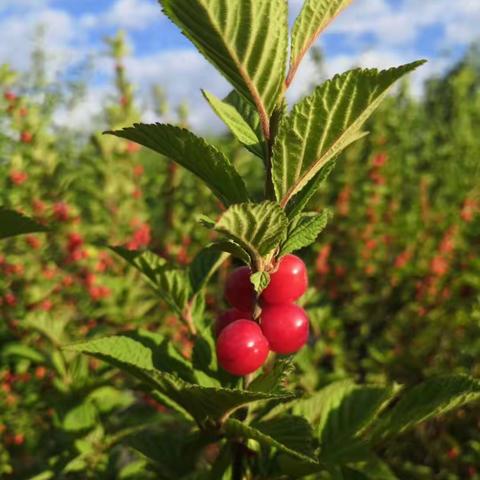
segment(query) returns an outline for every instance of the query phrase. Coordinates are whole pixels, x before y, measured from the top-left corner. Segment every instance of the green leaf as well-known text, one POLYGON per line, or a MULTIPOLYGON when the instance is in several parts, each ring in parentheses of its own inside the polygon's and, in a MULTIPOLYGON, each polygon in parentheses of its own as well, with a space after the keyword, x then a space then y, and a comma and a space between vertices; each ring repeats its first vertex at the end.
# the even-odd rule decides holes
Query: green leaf
POLYGON ((288 221, 284 211, 274 202, 266 201, 259 204, 245 203, 232 206, 222 214, 215 226, 215 230, 221 233, 242 247, 249 255, 253 259, 257 260, 270 252, 278 245, 285 235, 288 224, 288 221))
POLYGON ((365 448, 365 443, 359 435, 374 419, 378 413, 394 395, 394 389, 376 385, 359 386, 350 381, 340 381, 327 386, 310 398, 298 402, 293 409, 293 413, 305 416, 313 425, 316 432, 319 436, 321 447, 320 457, 321 461, 333 463, 345 458, 351 458, 359 453, 363 455, 365 448))
POLYGON ((48 229, 29 218, 23 215, 18 212, 0 207, 0 239, 3 239, 20 235, 39 232, 47 232, 48 229))
POLYGON ((167 264, 165 259, 150 251, 142 251, 130 250, 124 247, 118 246, 109 246, 108 248, 110 249, 124 260, 134 267, 140 272, 155 286, 157 285, 157 277, 164 269, 167 264))
POLYGON ((89 393, 87 400, 94 404, 100 413, 104 414, 116 409, 123 409, 128 407, 133 403, 135 399, 131 392, 120 390, 111 386, 106 385, 98 388, 89 393))
POLYGON ((277 199, 283 207, 315 177, 319 171, 349 145, 364 135, 360 130, 363 124, 387 94, 388 90, 400 77, 412 71, 424 62, 420 61, 380 72, 375 69, 368 70, 356 69, 337 76, 315 89, 314 93, 297 104, 292 111, 281 123, 273 151, 272 166, 272 175, 277 199))
POLYGON ((189 299, 192 294, 190 284, 189 271, 174 268, 168 265, 164 259, 149 251, 131 251, 121 247, 109 247, 116 253, 144 275, 160 297, 173 309, 178 313, 181 314, 189 299))
POLYGON ((117 131, 105 132, 113 135, 133 141, 151 149, 173 160, 191 172, 205 182, 215 195, 227 206, 237 203, 248 201, 248 194, 243 180, 225 155, 201 138, 196 136, 188 130, 170 125, 158 124, 147 125, 143 124, 135 124, 134 126, 117 131))
MULTIPOLYGON (((189 364, 177 358, 169 352, 165 353, 158 347, 159 337, 142 331, 142 335, 137 335, 132 338, 122 335, 100 339, 68 346, 68 349, 94 356, 128 372, 140 380, 148 384, 159 394, 161 399, 167 400, 169 405, 184 414, 188 413, 199 425, 204 426, 210 421, 217 421, 227 416, 238 408, 250 403, 265 400, 286 400, 291 398, 291 394, 279 394, 220 388, 206 387, 187 382, 168 372, 184 373, 184 377, 192 376, 189 364)), ((159 343, 166 348, 172 344, 159 343)))
POLYGON ((180 425, 179 428, 171 428, 166 431, 153 431, 147 430, 131 436, 126 439, 126 444, 154 463, 156 471, 162 474, 161 478, 172 479, 181 479, 195 468, 197 457, 194 455, 185 455, 185 448, 189 437, 184 425, 180 425))
POLYGON ((302 60, 309 49, 315 42, 322 32, 339 13, 351 3, 351 0, 306 0, 300 13, 296 19, 293 27, 292 34, 290 60, 290 69, 287 78, 287 85, 290 85, 295 75, 302 60))
POLYGON ((192 356, 192 364, 196 371, 196 376, 200 385, 210 387, 220 387, 221 385, 216 375, 218 367, 215 352, 215 341, 212 334, 212 327, 196 336, 192 356))
POLYGON ((284 392, 286 380, 288 376, 294 370, 293 361, 290 359, 284 359, 280 360, 277 360, 274 365, 270 370, 263 373, 253 380, 249 386, 249 390, 253 391, 268 392, 284 392))
POLYGON ((142 330, 135 332, 129 332, 118 335, 104 337, 66 346, 68 350, 90 354, 122 369, 135 373, 131 368, 142 370, 156 370, 169 373, 174 373, 189 381, 194 379, 193 371, 190 364, 180 354, 169 339, 158 334, 142 330))
POLYGON ((234 257, 242 261, 246 264, 250 264, 252 260, 250 256, 244 248, 243 248, 237 243, 232 240, 226 239, 222 239, 216 241, 211 244, 211 248, 217 249, 217 250, 231 254, 234 257))
POLYGON ((0 356, 2 359, 2 361, 6 361, 10 357, 18 357, 26 359, 36 363, 44 363, 46 360, 45 356, 40 352, 29 346, 24 344, 12 342, 4 345, 0 352, 0 356))
POLYGON ((309 202, 325 180, 329 177, 335 166, 335 162, 333 159, 320 169, 320 170, 308 183, 301 191, 297 193, 287 205, 285 210, 289 218, 292 219, 303 211, 309 202))
POLYGON ((288 228, 288 232, 285 240, 280 247, 280 256, 287 254, 306 247, 315 242, 319 234, 323 231, 327 224, 331 213, 329 210, 325 210, 321 213, 304 213, 297 216, 290 221, 288 228))
POLYGON ((374 454, 373 453, 369 453, 365 461, 360 462, 351 467, 354 470, 363 473, 368 480, 398 480, 398 478, 392 471, 387 464, 374 454))
POLYGON ((241 143, 251 152, 260 158, 264 158, 264 147, 256 133, 236 108, 227 102, 219 99, 212 94, 203 90, 203 94, 214 111, 226 125, 237 140, 241 143))
POLYGON ((312 431, 310 426, 304 418, 290 415, 259 423, 250 426, 235 419, 229 419, 224 426, 227 437, 253 439, 266 446, 276 448, 280 451, 288 454, 307 462, 316 463, 314 456, 312 431))
MULTIPOLYGON (((268 119, 283 91, 287 58, 288 40, 288 19, 287 2, 283 0, 160 0, 166 15, 181 28, 183 32, 195 45, 202 54, 229 80, 236 90, 255 105, 262 119, 262 123, 268 124, 268 119)), ((268 138, 268 128, 263 128, 268 138)))
POLYGON ((261 140, 262 138, 262 131, 259 114, 252 104, 244 97, 234 90, 233 90, 225 97, 224 101, 236 109, 249 126, 255 133, 257 138, 261 140))
POLYGON ((253 285, 256 293, 259 295, 262 293, 265 288, 267 288, 270 282, 270 276, 268 272, 263 271, 261 272, 257 272, 251 275, 250 277, 250 281, 253 285))
POLYGON ((480 381, 464 375, 445 375, 428 379, 423 383, 408 390, 404 393, 396 405, 376 422, 371 435, 374 440, 401 433, 417 424, 446 413, 463 405, 480 399, 480 381))
POLYGON ((197 294, 207 283, 210 278, 225 260, 227 255, 220 252, 218 248, 210 246, 200 251, 195 257, 192 262, 189 269, 190 284, 191 284, 193 294, 197 294))
POLYGON ((63 420, 63 428, 67 431, 79 431, 88 429, 94 426, 97 420, 97 410, 93 404, 89 401, 86 401, 81 404, 68 411, 65 416, 63 420))

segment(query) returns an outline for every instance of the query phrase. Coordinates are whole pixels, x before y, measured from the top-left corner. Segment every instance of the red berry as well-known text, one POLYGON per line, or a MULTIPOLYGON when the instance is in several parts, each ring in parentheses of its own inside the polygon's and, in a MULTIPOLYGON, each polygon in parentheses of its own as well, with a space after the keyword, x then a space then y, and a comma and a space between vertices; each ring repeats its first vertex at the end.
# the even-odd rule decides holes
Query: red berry
POLYGON ((28 178, 28 174, 26 172, 13 170, 9 174, 11 182, 15 184, 16 185, 20 185, 24 183, 28 178))
POLYGON ((220 314, 216 320, 214 329, 215 331, 215 336, 218 337, 221 332, 224 328, 232 323, 237 320, 242 319, 248 319, 252 321, 251 314, 247 312, 243 312, 235 308, 227 310, 220 314))
POLYGON ((33 249, 39 249, 41 246, 41 241, 37 236, 33 235, 29 235, 26 237, 26 241, 29 246, 33 249))
POLYGON ((284 354, 291 354, 296 352, 306 344, 309 334, 309 324, 307 315, 303 309, 294 304, 286 304, 284 305, 269 305, 262 309, 261 318, 261 328, 270 345, 271 350, 277 353, 284 354))
POLYGON ((242 311, 250 311, 253 309, 255 301, 255 292, 253 284, 250 281, 251 270, 246 266, 237 268, 231 272, 227 279, 225 287, 225 297, 230 305, 242 311))
POLYGON ((4 94, 4 99, 9 102, 14 102, 17 98, 16 94, 14 92, 10 91, 5 91, 4 94))
MULTIPOLYGON (((128 141, 126 145, 126 152, 129 153, 137 153, 141 148, 142 147, 138 144, 133 142, 128 141)), ((143 166, 139 165, 140 166, 133 167, 136 168, 141 167, 142 169, 140 175, 136 175, 136 176, 140 176, 143 172, 143 166)))
POLYGON ((258 324, 250 320, 240 319, 227 326, 221 333, 218 338, 216 347, 218 362, 223 369, 232 374, 238 376, 243 376, 251 373, 255 371, 263 365, 269 353, 269 345, 258 324))
POLYGON ((299 257, 289 254, 280 259, 276 271, 270 274, 270 282, 268 286, 263 292, 261 297, 267 304, 287 304, 295 301, 303 295, 307 289, 308 285, 308 280, 306 268, 304 263, 299 257))
POLYGON ((59 221, 63 222, 68 221, 69 217, 69 207, 66 203, 62 202, 58 202, 53 205, 53 211, 55 218, 59 221))
POLYGON ((27 131, 23 131, 22 133, 21 131, 20 140, 21 142, 27 144, 32 142, 33 138, 33 136, 31 132, 27 131))

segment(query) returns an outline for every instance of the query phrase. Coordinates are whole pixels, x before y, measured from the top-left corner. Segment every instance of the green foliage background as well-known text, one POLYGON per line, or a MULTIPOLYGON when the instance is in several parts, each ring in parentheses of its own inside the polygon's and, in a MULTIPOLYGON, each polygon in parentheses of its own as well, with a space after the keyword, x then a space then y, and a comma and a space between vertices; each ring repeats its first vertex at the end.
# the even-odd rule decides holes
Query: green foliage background
MULTIPOLYGON (((480 73, 477 49, 473 49, 442 78, 430 79, 422 99, 411 98, 407 83, 387 99, 366 125, 370 133, 337 158, 338 167, 308 205, 313 212, 331 211, 333 218, 316 243, 299 251, 309 266, 311 288, 303 303, 311 318, 311 343, 294 358, 296 367, 281 363, 274 380, 260 378, 241 398, 224 392, 213 374, 216 360, 209 356, 210 323, 224 306, 221 291, 231 260, 225 261, 209 283, 205 304, 184 286, 187 274, 200 289, 207 271, 218 259, 217 255, 194 257, 213 237, 198 221, 197 215, 206 215, 227 232, 229 224, 216 198, 190 173, 127 140, 92 132, 86 139, 52 127, 53 110, 73 99, 64 86, 36 85, 36 78, 19 78, 5 66, 0 71, 0 83, 5 93, 16 92, 16 99, 2 98, 0 117, 0 205, 17 210, 50 227, 50 231, 2 241, 0 248, 0 475, 5 479, 92 478, 228 478, 227 446, 197 433, 192 423, 201 424, 208 432, 210 415, 221 416, 235 407, 263 399, 269 402, 257 412, 260 420, 250 426, 233 417, 224 424, 227 438, 247 437, 246 448, 262 478, 278 478, 277 466, 295 478, 303 468, 308 475, 313 451, 305 418, 314 424, 322 446, 321 461, 328 465, 359 455, 361 462, 312 474, 312 478, 480 479, 479 405, 463 406, 464 373, 479 378, 480 330, 479 288, 480 284, 478 160, 480 151, 480 73), (462 408, 433 421, 421 408, 406 423, 429 420, 386 442, 406 422, 401 410, 409 412, 408 387, 445 372, 458 375, 451 386, 451 405, 462 408), (117 363, 124 349, 144 352, 138 359, 121 364, 135 375, 132 380, 106 365, 102 342, 65 350, 61 346, 119 333, 117 363), (371 429, 373 415, 394 395, 395 388, 376 385, 406 384, 407 395, 371 429), (159 291, 175 292, 175 296, 159 296, 121 257, 149 272, 149 281, 159 291), (130 252, 148 246, 158 257, 137 257, 130 252), (372 449, 366 461, 360 440, 366 431, 372 449), (191 318, 200 324, 201 335, 192 343, 191 318), (288 399, 300 392, 310 398, 289 407, 288 399), (108 250, 105 246, 123 244, 132 250, 108 250), (288 417, 274 417, 274 412, 290 408, 288 417), (360 391, 349 379, 372 386, 360 391), (91 352, 95 358, 76 355, 74 349, 91 352), (161 377, 152 373, 160 362, 165 372, 161 377), (289 373, 287 387, 276 385, 289 373), (153 396, 144 384, 157 386, 153 396), (266 452, 264 464, 254 459, 266 452), (182 269, 195 258, 194 267, 182 269), (205 387, 190 387, 197 380, 205 387), (42 91, 42 102, 33 94, 42 91)), ((111 99, 105 99, 104 129, 117 130, 138 121, 140 114, 122 61, 126 46, 120 35, 110 40, 111 55, 116 61, 116 82, 111 99)), ((205 152, 221 164, 224 152, 231 159, 257 199, 263 187, 261 166, 229 135, 211 139, 217 148, 205 152)), ((442 413, 436 379, 419 393, 431 409, 442 413)), ((251 151, 258 155, 265 146, 255 144, 259 124, 238 126, 251 151)), ((215 184, 220 201, 236 192, 235 202, 246 200, 244 190, 232 173, 234 189, 215 184)), ((274 81, 260 92, 268 111, 272 91, 279 86, 274 81)), ((183 106, 176 117, 179 128, 189 125, 183 106)), ((163 95, 157 95, 159 113, 165 110, 163 95)), ((234 379, 224 378, 231 390, 239 386, 234 379)), ((217 108, 228 115, 228 108, 216 102, 217 108)), ((319 231, 325 223, 323 215, 318 217, 319 231)), ((477 396, 478 384, 467 388, 477 396)), ((250 90, 235 76, 240 89, 250 90)), ((179 150, 164 153, 174 159, 179 150)))

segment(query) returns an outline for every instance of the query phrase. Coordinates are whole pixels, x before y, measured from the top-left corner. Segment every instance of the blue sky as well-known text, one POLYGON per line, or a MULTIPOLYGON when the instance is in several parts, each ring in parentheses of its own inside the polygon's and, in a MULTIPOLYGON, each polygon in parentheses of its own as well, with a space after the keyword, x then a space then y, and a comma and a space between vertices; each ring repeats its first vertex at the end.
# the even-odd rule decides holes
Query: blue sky
MULTIPOLYGON (((69 117, 74 123, 84 124, 86 119, 98 111, 101 96, 108 94, 108 85, 111 65, 102 53, 103 49, 102 39, 120 28, 126 31, 132 43, 132 53, 127 63, 131 77, 138 89, 145 92, 152 83, 161 83, 176 102, 187 97, 191 105, 193 126, 216 125, 199 93, 199 88, 206 88, 221 96, 228 88, 221 77, 194 51, 188 42, 162 14, 156 0, 0 0, 0 64, 7 62, 20 70, 28 70, 35 29, 40 23, 46 26, 44 44, 49 54, 49 71, 52 77, 66 71, 73 71, 88 58, 94 58, 95 76, 88 97, 69 117)), ((445 71, 465 50, 469 44, 480 38, 480 0, 353 0, 352 6, 341 15, 319 42, 326 52, 328 76, 356 65, 387 67, 426 57, 430 62, 413 77, 412 82, 414 93, 421 94, 422 81, 429 76, 445 71)), ((305 93, 316 73, 312 62, 307 59, 299 73, 290 95, 292 100, 305 93)), ((290 0, 292 20, 300 7, 301 0, 290 0)), ((146 117, 153 116, 146 106, 146 117)))

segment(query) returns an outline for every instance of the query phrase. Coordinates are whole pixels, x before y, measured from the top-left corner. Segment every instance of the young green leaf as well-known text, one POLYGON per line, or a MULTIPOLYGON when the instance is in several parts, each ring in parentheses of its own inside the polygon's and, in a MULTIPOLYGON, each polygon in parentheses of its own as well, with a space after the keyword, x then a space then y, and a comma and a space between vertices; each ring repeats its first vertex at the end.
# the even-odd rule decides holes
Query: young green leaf
POLYGON ((200 251, 195 257, 189 267, 189 276, 192 289, 192 294, 197 294, 206 284, 210 278, 225 260, 227 256, 215 247, 209 246, 200 251))
POLYGON ((249 386, 249 390, 253 391, 270 392, 280 392, 284 391, 286 379, 292 372, 294 369, 293 363, 291 359, 283 359, 281 360, 277 360, 270 370, 259 375, 249 386))
POLYGON ((152 252, 148 251, 131 251, 121 247, 110 247, 110 249, 116 253, 143 274, 160 297, 174 310, 181 314, 187 302, 193 293, 190 284, 189 272, 181 269, 176 269, 166 264, 165 260, 152 252))
POLYGON ((175 126, 162 124, 135 124, 134 126, 117 131, 105 132, 113 135, 133 141, 153 150, 173 160, 200 178, 226 206, 237 203, 248 201, 248 194, 243 180, 225 155, 201 138, 189 131, 175 126))
POLYGON ((242 261, 246 264, 251 264, 252 260, 250 256, 244 248, 237 243, 232 240, 226 239, 222 239, 216 241, 211 244, 211 248, 217 249, 217 250, 231 254, 234 257, 242 261))
POLYGON ((251 425, 247 425, 235 419, 230 418, 225 424, 225 431, 227 436, 232 437, 242 437, 257 440, 260 444, 277 449, 282 452, 286 453, 303 461, 315 464, 317 463, 315 457, 313 449, 313 439, 311 427, 304 418, 289 415, 251 425))
POLYGON ((306 0, 301 11, 294 24, 292 32, 290 65, 290 69, 286 81, 288 87, 291 84, 302 60, 309 49, 315 42, 321 33, 340 12, 350 4, 352 0, 306 0))
POLYGON ((373 453, 369 452, 364 460, 351 466, 353 470, 360 472, 364 474, 366 479, 371 480, 399 480, 397 476, 393 473, 389 466, 377 456, 373 453))
POLYGON ((18 212, 0 207, 0 239, 2 239, 30 233, 45 232, 49 230, 45 226, 41 225, 18 212))
POLYGON ((195 45, 198 49, 231 83, 236 90, 255 105, 260 115, 265 137, 269 138, 269 118, 283 90, 286 66, 288 43, 288 21, 287 2, 283 0, 160 0, 166 15, 181 28, 183 32, 195 45))
POLYGON ((448 412, 463 405, 480 399, 480 381, 465 375, 445 375, 428 379, 421 384, 406 391, 395 406, 377 421, 372 432, 372 439, 376 440, 403 432, 417 424, 448 412))
POLYGON ((272 162, 272 175, 277 199, 283 207, 314 178, 321 169, 349 145, 364 135, 359 129, 386 95, 390 87, 402 76, 412 71, 424 62, 420 61, 383 71, 356 69, 336 76, 319 87, 309 96, 296 105, 293 110, 281 123, 277 139, 274 146, 272 162))
POLYGON ((256 133, 236 108, 227 102, 219 99, 212 94, 203 90, 203 94, 215 112, 226 125, 237 140, 241 143, 252 153, 260 158, 264 158, 264 147, 256 133))
POLYGON ((254 287, 255 291, 258 295, 260 295, 270 282, 270 276, 268 272, 262 271, 260 272, 256 272, 250 276, 250 281, 254 287))
POLYGON ((308 246, 315 242, 319 234, 323 231, 327 224, 331 213, 329 210, 325 210, 321 213, 304 213, 299 215, 291 220, 288 227, 288 232, 285 240, 280 247, 280 257, 286 254, 308 246))
POLYGON ((249 126, 255 133, 258 139, 262 139, 262 130, 259 115, 253 104, 249 102, 246 98, 239 94, 236 90, 233 90, 225 97, 224 102, 230 105, 236 109, 249 126))
POLYGON ((65 416, 64 416, 62 425, 63 429, 69 432, 75 432, 85 430, 93 427, 97 421, 98 412, 96 406, 90 401, 85 399, 85 401, 66 412, 65 416))
POLYGON ((215 226, 215 230, 224 235, 239 245, 248 253, 250 257, 256 261, 273 250, 281 241, 286 233, 288 221, 284 211, 274 202, 266 201, 259 204, 245 203, 232 206, 226 211, 222 215, 215 226))
POLYGON ((335 166, 335 160, 332 160, 323 167, 320 170, 308 183, 301 191, 297 193, 287 205, 285 210, 289 218, 292 219, 304 210, 309 202, 325 180, 329 177, 335 166))

